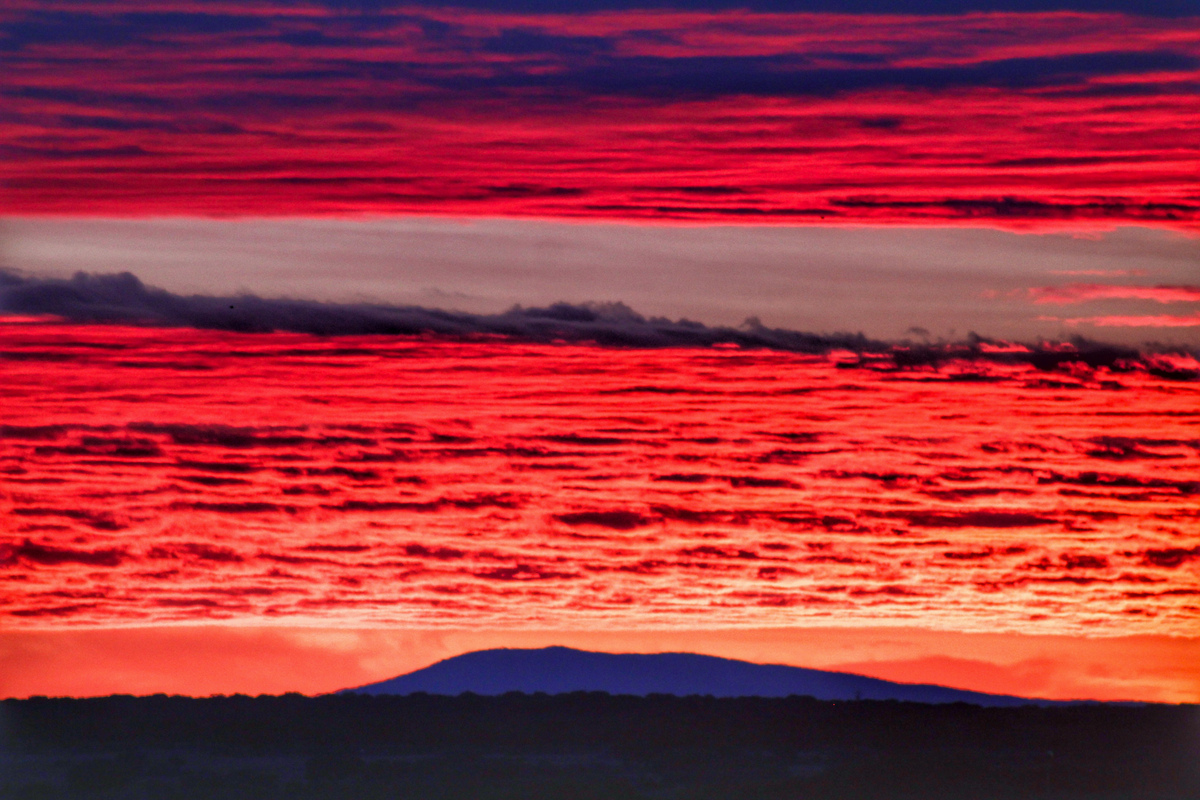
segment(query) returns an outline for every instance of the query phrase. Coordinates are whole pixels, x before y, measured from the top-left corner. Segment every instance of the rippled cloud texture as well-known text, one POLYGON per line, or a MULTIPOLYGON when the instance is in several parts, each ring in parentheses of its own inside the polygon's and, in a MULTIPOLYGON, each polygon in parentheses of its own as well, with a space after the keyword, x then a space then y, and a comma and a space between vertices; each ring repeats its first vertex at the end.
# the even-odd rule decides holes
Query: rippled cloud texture
POLYGON ((0 693, 329 690, 380 679, 474 647, 564 644, 613 650, 676 648, 980 689, 1059 697, 1199 700, 1200 288, 1195 267, 1200 230, 1200 3, 1108 0, 676 0, 482 0, 412 4, 381 0, 7 0, 0 22, 0 693))
POLYGON ((245 334, 14 320, 2 326, 6 376, 0 454, 4 491, 0 605, 6 628, 214 621, 438 628, 712 628, 899 623, 952 631, 1192 635, 1197 616, 1200 385, 1194 371, 1167 373, 1065 353, 1054 363, 954 360, 938 365, 826 355, 702 348, 617 349, 493 340, 245 334))
POLYGON ((247 2, 202 3, 174 0, 45 3, 16 0, 0 11, 0 56, 5 70, 1 212, 8 213, 318 214, 348 212, 800 222, 936 222, 1028 227, 1142 222, 1195 231, 1200 211, 1195 189, 1200 150, 1194 132, 1200 73, 1200 12, 1194 3, 680 3, 675 8, 633 9, 628 3, 482 2, 454 4, 247 2))

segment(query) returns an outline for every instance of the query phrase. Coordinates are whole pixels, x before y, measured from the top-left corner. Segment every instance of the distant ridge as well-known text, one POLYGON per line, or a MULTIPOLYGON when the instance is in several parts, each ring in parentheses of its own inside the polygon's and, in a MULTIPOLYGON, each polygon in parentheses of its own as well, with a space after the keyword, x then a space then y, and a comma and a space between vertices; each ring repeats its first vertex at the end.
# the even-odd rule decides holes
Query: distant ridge
POLYGON ((619 654, 585 651, 558 646, 537 649, 496 649, 477 651, 446 659, 428 667, 381 682, 344 690, 344 694, 399 695, 418 693, 457 695, 469 692, 481 695, 497 695, 511 692, 559 694, 580 691, 592 691, 643 696, 648 694, 779 697, 802 695, 824 700, 896 700, 929 703, 965 702, 982 706, 1060 705, 1063 701, 1049 701, 967 691, 934 685, 898 683, 851 674, 777 665, 766 665, 693 653, 619 654))

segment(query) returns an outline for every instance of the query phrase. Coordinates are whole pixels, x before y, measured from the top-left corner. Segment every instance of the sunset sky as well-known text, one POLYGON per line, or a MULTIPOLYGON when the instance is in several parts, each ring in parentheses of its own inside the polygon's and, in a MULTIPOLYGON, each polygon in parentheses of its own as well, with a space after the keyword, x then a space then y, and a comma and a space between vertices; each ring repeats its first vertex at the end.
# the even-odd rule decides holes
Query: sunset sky
POLYGON ((690 651, 1036 697, 1200 701, 1200 2, 1089 0, 803 1, 478 0, 466 3, 9 0, 0 22, 0 695, 327 691, 386 678, 474 648, 560 644, 614 651, 690 651))

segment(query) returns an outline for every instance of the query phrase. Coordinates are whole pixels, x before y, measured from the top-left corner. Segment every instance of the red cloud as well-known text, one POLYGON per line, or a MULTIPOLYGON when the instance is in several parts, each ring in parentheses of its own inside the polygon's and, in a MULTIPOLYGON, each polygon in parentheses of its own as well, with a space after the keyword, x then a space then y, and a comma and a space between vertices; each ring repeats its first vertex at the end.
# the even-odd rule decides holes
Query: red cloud
POLYGON ((1000 625, 1026 631, 1189 634, 1196 616, 1179 600, 1199 591, 1194 556, 1200 447, 1185 396, 1198 377, 1191 357, 1154 356, 1136 370, 1119 350, 1039 349, 1030 364, 1006 358, 991 364, 988 382, 966 382, 794 353, 678 347, 607 347, 465 338, 347 336, 337 341, 293 334, 20 322, 0 325, 8 403, 0 443, 0 627, 116 626, 216 620, 488 629, 598 627, 761 627, 818 621, 831 612, 852 626, 919 617, 945 627, 1000 625), (1106 359, 1121 379, 1119 431, 1112 415, 1117 396, 1098 379, 1079 377, 1067 383, 1038 377, 1085 358, 1102 374, 1106 359), (123 441, 137 435, 162 451, 152 459, 125 449, 80 457, 73 443, 123 441), (198 465, 235 467, 237 482, 191 483, 198 465), (310 471, 341 478, 329 492, 290 492, 310 471), (446 458, 448 438, 469 439, 458 458, 446 458), (199 359, 213 367, 200 378, 182 367, 199 359), (528 446, 547 441, 572 444, 560 453, 528 446), (639 391, 632 403, 626 389, 657 386, 671 392, 639 391), (379 480, 355 480, 366 463, 379 480), (781 439, 811 446, 780 449, 781 439))
MULTIPOLYGON (((0 130, 0 214, 209 215, 425 213, 459 215, 713 220, 761 223, 952 223, 1041 229, 1137 222, 1191 229, 1200 228, 1200 205, 1193 190, 1200 157, 1193 126, 1200 37, 1191 20, 1080 13, 968 14, 937 17, 652 11, 538 15, 421 7, 380 10, 366 26, 316 6, 158 2, 54 5, 68 22, 27 25, 34 39, 6 51, 6 124, 0 130), (204 14, 214 27, 194 24, 204 14)), ((0 21, 37 21, 48 4, 23 1, 8 6, 0 21)))
POLYGON ((1195 327, 1200 326, 1200 312, 1189 316, 1171 316, 1167 315, 1149 316, 1140 316, 1122 315, 1070 318, 1065 318, 1058 321, 1068 325, 1090 325, 1096 327, 1149 327, 1160 328, 1183 327, 1195 327))
POLYGON ((1040 304, 1072 304, 1096 300, 1123 299, 1152 300, 1162 303, 1185 302, 1200 302, 1200 286, 1152 286, 1089 284, 1070 284, 1059 286, 1033 287, 1029 290, 1034 302, 1040 304))

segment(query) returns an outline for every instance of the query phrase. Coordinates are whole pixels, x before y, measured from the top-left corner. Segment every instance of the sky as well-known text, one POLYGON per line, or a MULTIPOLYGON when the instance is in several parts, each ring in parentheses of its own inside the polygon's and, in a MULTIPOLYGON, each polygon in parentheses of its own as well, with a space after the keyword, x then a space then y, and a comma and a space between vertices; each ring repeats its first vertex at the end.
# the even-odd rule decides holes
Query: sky
POLYGON ((1058 698, 1200 701, 1200 361, 1200 4, 1072 0, 697 2, 486 0, 460 3, 14 0, 0 10, 0 344, 5 372, 0 449, 0 695, 326 691, 378 680, 478 647, 563 644, 618 651, 685 650, 980 690, 1058 698))

